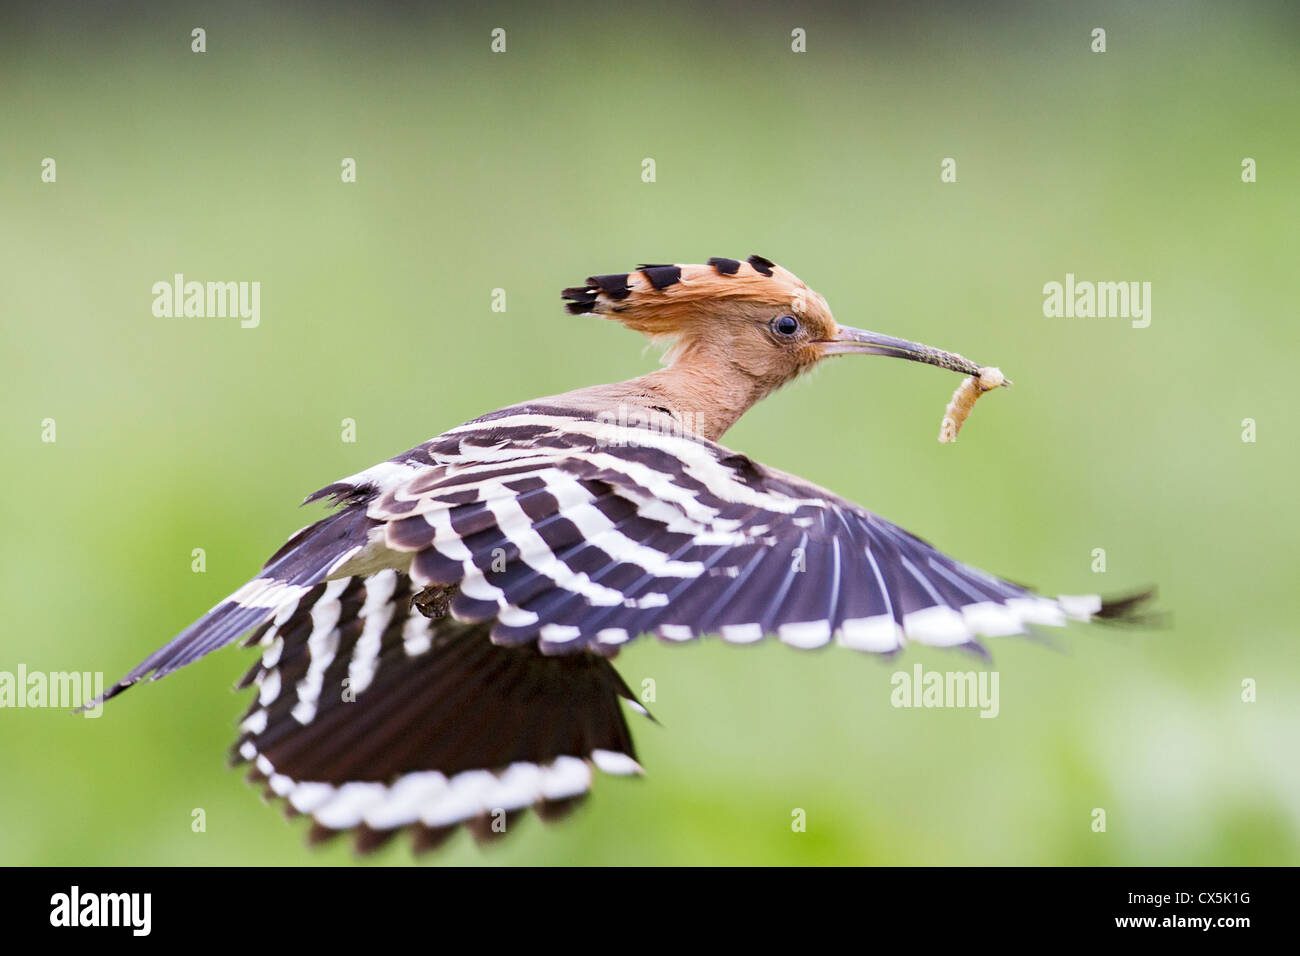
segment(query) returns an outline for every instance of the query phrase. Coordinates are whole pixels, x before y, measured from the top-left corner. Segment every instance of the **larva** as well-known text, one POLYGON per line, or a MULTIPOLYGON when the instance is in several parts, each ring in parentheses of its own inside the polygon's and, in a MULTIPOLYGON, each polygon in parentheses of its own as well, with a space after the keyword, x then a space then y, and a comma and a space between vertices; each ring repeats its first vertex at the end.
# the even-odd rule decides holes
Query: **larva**
POLYGON ((1012 384, 997 367, 981 367, 978 376, 968 377, 961 382, 947 406, 941 424, 938 440, 942 443, 955 442, 958 432, 970 413, 977 399, 985 392, 1001 386, 1008 386, 1012 384))

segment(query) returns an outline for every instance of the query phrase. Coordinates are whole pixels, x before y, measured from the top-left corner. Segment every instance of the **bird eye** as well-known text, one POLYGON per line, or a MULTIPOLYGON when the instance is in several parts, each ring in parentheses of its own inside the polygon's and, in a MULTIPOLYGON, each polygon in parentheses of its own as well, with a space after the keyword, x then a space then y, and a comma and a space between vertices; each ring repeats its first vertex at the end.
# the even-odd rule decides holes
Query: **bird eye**
POLYGON ((800 325, 798 319, 791 315, 780 315, 773 320, 771 326, 774 332, 781 336, 788 337, 792 336, 799 331, 800 325))

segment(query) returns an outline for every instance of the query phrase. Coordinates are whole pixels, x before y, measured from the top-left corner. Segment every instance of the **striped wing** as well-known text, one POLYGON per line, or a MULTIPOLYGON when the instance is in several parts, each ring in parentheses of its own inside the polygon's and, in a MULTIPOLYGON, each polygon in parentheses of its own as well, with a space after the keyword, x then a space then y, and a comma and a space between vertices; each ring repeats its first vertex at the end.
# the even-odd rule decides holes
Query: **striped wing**
POLYGON ((490 622, 492 641, 510 646, 537 643, 545 653, 614 649, 643 633, 678 642, 714 633, 729 641, 746 644, 771 633, 796 647, 818 647, 833 641, 864 651, 892 652, 908 640, 937 645, 976 645, 976 637, 1022 633, 1029 624, 1062 625, 1069 617, 1086 620, 1103 609, 1098 597, 1047 599, 954 560, 901 529, 816 486, 757 464, 716 444, 690 436, 555 410, 523 409, 452 431, 430 452, 429 465, 377 492, 366 513, 381 528, 389 560, 402 563, 418 586, 456 587, 451 612, 462 621, 490 622))
POLYGON ((552 817, 586 795, 593 766, 617 775, 640 772, 621 707, 640 709, 606 657, 641 633, 679 642, 712 633, 742 644, 773 634, 800 648, 837 642, 864 651, 894 652, 906 641, 977 647, 976 637, 1019 633, 1028 625, 1124 614, 1139 598, 1104 606, 1098 598, 1046 599, 947 557, 912 535, 815 486, 694 437, 563 408, 528 406, 500 411, 319 491, 341 505, 333 514, 294 535, 252 580, 135 668, 103 696, 112 697, 140 679, 165 675, 250 631, 263 654, 243 683, 258 688, 236 744, 236 757, 292 810, 314 818, 313 838, 354 830, 361 850, 372 849, 401 828, 413 829, 417 849, 437 844, 462 823, 485 839, 528 806, 552 817))

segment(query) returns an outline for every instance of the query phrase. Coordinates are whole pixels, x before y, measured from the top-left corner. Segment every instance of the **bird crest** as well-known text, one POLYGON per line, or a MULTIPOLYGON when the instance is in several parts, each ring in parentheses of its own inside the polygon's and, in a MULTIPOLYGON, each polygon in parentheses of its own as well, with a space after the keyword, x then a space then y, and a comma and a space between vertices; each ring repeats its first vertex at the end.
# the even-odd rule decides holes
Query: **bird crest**
POLYGON ((621 321, 625 326, 652 337, 679 336, 698 329, 702 319, 726 316, 751 319, 769 316, 782 311, 832 322, 827 301, 788 270, 754 254, 744 261, 715 257, 704 264, 643 264, 630 273, 589 276, 584 285, 564 289, 562 295, 571 314, 598 314, 621 321))

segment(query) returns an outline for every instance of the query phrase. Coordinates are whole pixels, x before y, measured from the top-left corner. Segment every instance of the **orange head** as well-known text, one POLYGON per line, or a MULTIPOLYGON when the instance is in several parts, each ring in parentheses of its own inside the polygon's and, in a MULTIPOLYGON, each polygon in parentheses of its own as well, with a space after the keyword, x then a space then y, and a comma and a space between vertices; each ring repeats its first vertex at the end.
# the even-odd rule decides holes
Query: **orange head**
POLYGON ((674 342, 666 360, 670 365, 722 363, 764 384, 766 391, 785 383, 830 355, 853 353, 892 355, 977 375, 980 367, 957 355, 881 334, 837 325, 824 298, 791 272, 756 254, 745 261, 713 257, 705 265, 642 265, 633 273, 589 276, 586 285, 563 290, 569 313, 594 313, 614 319, 654 339, 674 342))

